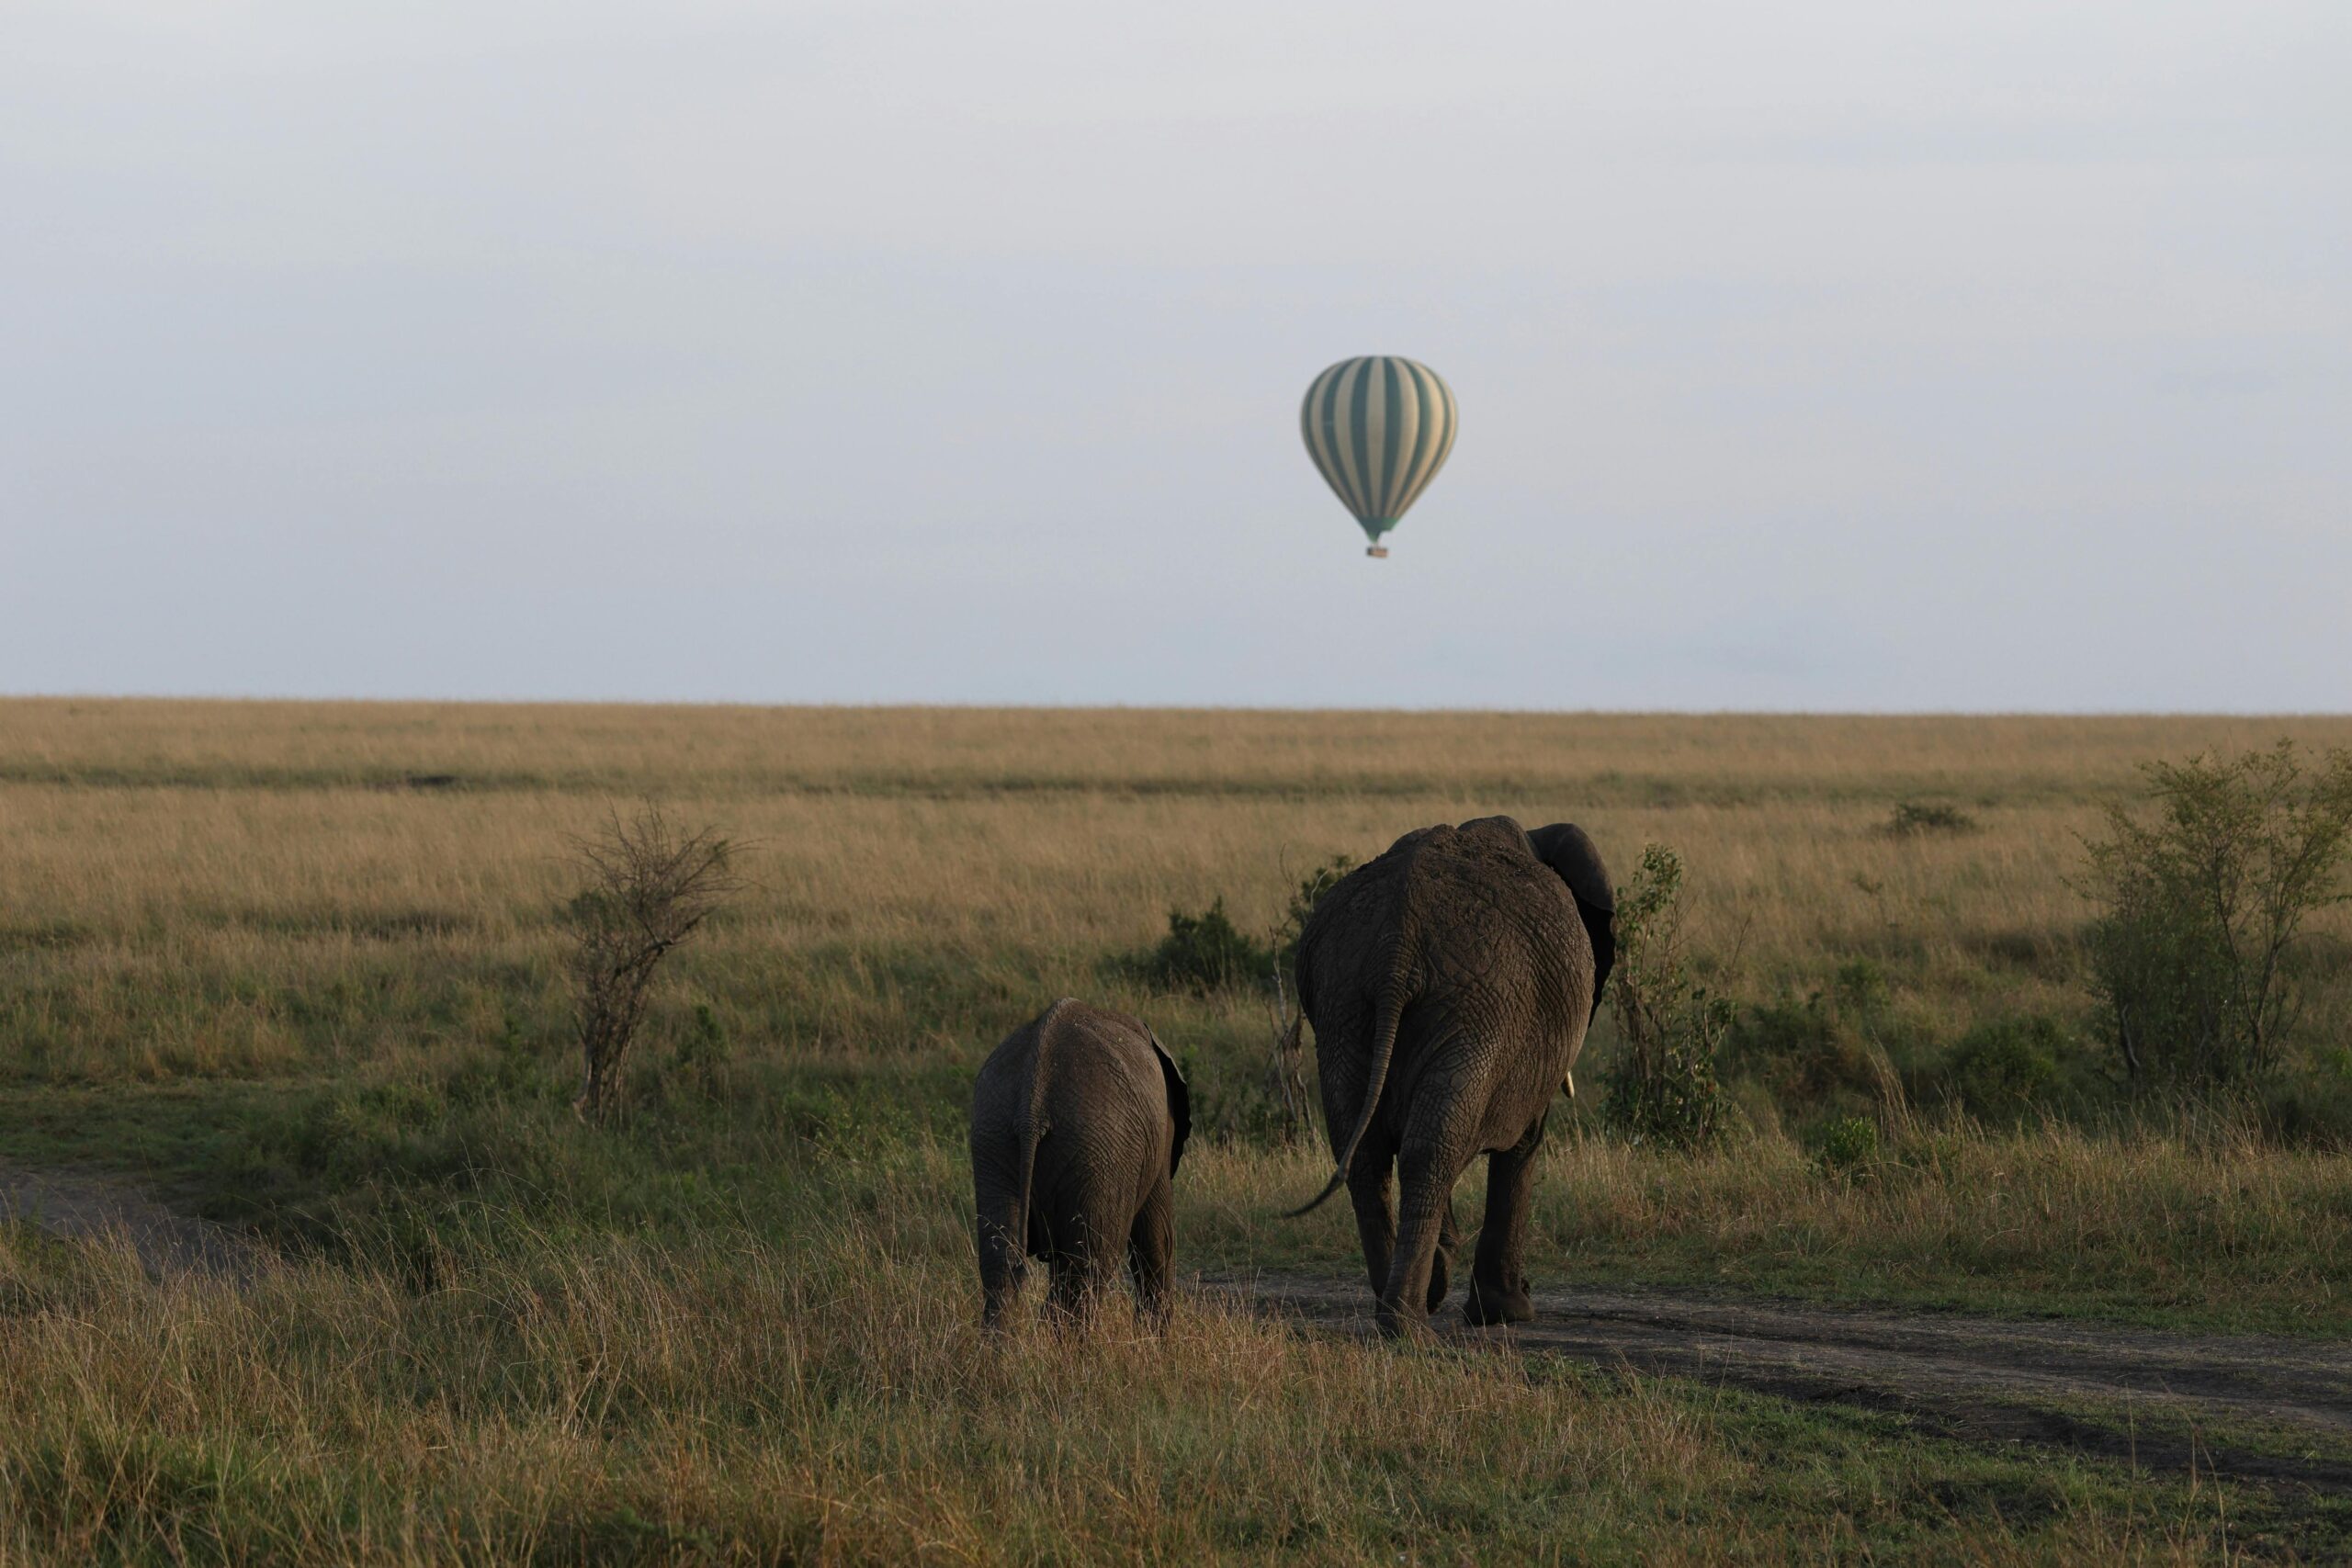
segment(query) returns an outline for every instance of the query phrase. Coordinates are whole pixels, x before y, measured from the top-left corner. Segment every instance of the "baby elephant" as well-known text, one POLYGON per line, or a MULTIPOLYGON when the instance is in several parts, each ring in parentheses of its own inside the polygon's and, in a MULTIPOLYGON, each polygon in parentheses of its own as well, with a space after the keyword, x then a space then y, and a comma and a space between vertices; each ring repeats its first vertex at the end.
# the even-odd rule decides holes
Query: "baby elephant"
POLYGON ((1171 1182, 1190 1129, 1188 1089, 1175 1065, 1150 1030, 1136 1020, 1065 998, 1004 1039, 981 1067, 975 1086, 970 1130, 985 1323, 995 1325, 1022 1285, 1030 1257, 1050 1263, 1050 1303, 1060 1314, 1081 1316, 1115 1273, 1122 1248, 1131 1273, 1139 1315, 1158 1320, 1167 1310, 1173 1260, 1171 1182))

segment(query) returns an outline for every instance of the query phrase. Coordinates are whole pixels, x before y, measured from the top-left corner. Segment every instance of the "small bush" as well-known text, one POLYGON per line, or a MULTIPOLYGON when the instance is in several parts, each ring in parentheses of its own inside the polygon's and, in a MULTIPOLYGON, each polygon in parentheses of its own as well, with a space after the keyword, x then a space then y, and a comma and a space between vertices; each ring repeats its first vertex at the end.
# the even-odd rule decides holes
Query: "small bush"
POLYGON ((1836 1174, 1849 1171, 1877 1157, 1881 1143, 1878 1123, 1865 1117, 1849 1116, 1833 1120, 1823 1128, 1819 1157, 1824 1173, 1836 1174))
POLYGON ((1168 933, 1142 964, 1146 979, 1161 988, 1208 991, 1266 984, 1285 999, 1291 988, 1299 939, 1317 902, 1354 866, 1351 858, 1340 854, 1310 872, 1293 891, 1282 919, 1261 940, 1238 928, 1227 913, 1221 894, 1200 914, 1170 909, 1168 933))
POLYGON ((451 1105, 461 1108, 507 1104, 536 1096, 549 1087, 520 1021, 511 1010, 503 1014, 500 1030, 482 1053, 458 1056, 448 1075, 445 1089, 451 1105))
POLYGON ((2051 1100, 2061 1082, 2061 1060, 2069 1044, 2064 1030, 2052 1019, 2034 1017, 1989 1020, 1972 1028, 1954 1044, 1944 1064, 1943 1078, 1952 1098, 1972 1114, 1990 1119, 2013 1117, 2051 1100))
POLYGON ((1876 1099, 1881 1075, 1872 1044, 1855 1023, 1854 1010, 1842 1004, 1835 990, 1752 1005, 1738 1016, 1730 1031, 1726 1057, 1745 1071, 1752 1072, 1784 1107, 1849 1104, 1876 1099))
POLYGON ((1295 975, 1298 945, 1306 924, 1322 897, 1354 868, 1356 862, 1350 856, 1339 853, 1308 873, 1296 886, 1271 940, 1274 953, 1284 975, 1295 975))
POLYGON ((1195 915, 1170 909, 1168 932, 1146 965, 1149 980, 1163 988, 1202 992, 1236 987, 1261 981, 1272 974, 1273 953, 1233 924, 1219 896, 1205 911, 1195 915))
POLYGON ((663 1076, 667 1082, 705 1100, 717 1099, 728 1089, 728 1071, 734 1055, 733 1044, 724 1023, 709 1002, 696 1002, 687 1028, 673 1048, 663 1076))
POLYGON ((1920 1029, 1894 1010, 1892 985, 1880 964, 1865 957, 1839 964, 1827 986, 1799 998, 1786 992, 1776 1001, 1750 1005, 1739 1014, 1726 1040, 1725 1069, 1757 1080, 1792 1118, 1815 1118, 1827 1113, 1871 1116, 1893 1131, 1909 1128, 1912 1089, 1894 1055, 1900 1049, 1905 1062, 1916 1060, 1924 1043, 1920 1029))
POLYGON ((1277 1132, 1283 1142, 1297 1142, 1312 1137, 1313 1110, 1304 1039, 1306 1021, 1295 999, 1295 977, 1298 949, 1305 927, 1321 898, 1354 867, 1352 857, 1340 853, 1309 872, 1295 887, 1283 918, 1270 936, 1273 993, 1265 1084, 1267 1100, 1278 1111, 1277 1132))
POLYGON ((1681 862, 1666 845, 1649 844, 1632 881, 1616 892, 1617 956, 1610 985, 1610 1001, 1624 1043, 1605 1075, 1604 1121, 1634 1142, 1693 1150, 1718 1142, 1726 1129, 1728 1100, 1716 1072, 1715 1053, 1734 1017, 1733 1004, 1693 981, 1685 952, 1681 862))
POLYGON ((2119 803, 2107 807, 2107 838, 2088 843, 2086 889, 2102 907, 2087 936, 2092 985, 2117 1049, 2134 1077, 2182 1086, 2227 1086, 2273 1073, 2300 1014, 2303 988, 2288 953, 2309 917, 2343 898, 2343 871, 2352 853, 2352 751, 2334 750, 2311 773, 2295 745, 2284 740, 2271 750, 2220 761, 2201 754, 2181 764, 2154 763, 2144 769, 2159 813, 2144 823, 2119 803))
POLYGON ((2314 1073, 2279 1075, 2261 1087, 2256 1102, 2260 1124, 2266 1138, 2282 1146, 2336 1151, 2352 1148, 2352 1095, 2346 1095, 2341 1069, 2324 1062, 2314 1073))
POLYGON ((1833 975, 1830 993, 1839 1010, 1867 1022, 1875 1022, 1885 1013, 1893 998, 1893 986, 1883 967, 1871 958, 1855 958, 1840 964, 1833 975))
POLYGON ((1888 836, 1905 838, 1932 835, 1956 835, 1975 832, 1980 826, 1976 819, 1956 807, 1946 804, 1905 801, 1896 805, 1882 829, 1888 836))

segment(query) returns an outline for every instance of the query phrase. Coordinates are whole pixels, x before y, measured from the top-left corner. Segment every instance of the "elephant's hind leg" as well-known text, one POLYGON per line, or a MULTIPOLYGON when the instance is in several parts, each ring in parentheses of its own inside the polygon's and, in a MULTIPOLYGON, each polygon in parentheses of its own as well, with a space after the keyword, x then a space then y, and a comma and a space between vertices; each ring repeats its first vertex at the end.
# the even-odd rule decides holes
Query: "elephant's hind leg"
POLYGON ((1450 1208, 1452 1185, 1460 1167, 1440 1146, 1408 1139, 1399 1152, 1400 1212, 1396 1247, 1387 1279, 1382 1289, 1375 1316, 1383 1332, 1394 1337, 1427 1335, 1429 1306, 1446 1210, 1450 1208))
POLYGON ((1071 1323, 1086 1322, 1114 1275, 1126 1238, 1127 1225, 1099 1203, 1090 1202, 1056 1215, 1053 1223, 1054 1245, 1049 1263, 1048 1306, 1058 1319, 1071 1323))
POLYGON ((1173 1272, 1172 1189, 1169 1178, 1162 1174, 1133 1223, 1128 1244, 1128 1262, 1138 1317, 1155 1325, 1164 1325, 1169 1315, 1173 1272))
POLYGON ((1386 1290, 1396 1242, 1396 1224, 1391 1195, 1391 1168, 1395 1159, 1395 1145, 1375 1128, 1368 1131, 1346 1179, 1358 1226, 1360 1240, 1372 1290, 1376 1299, 1386 1290))
POLYGON ((1387 1280, 1382 1289, 1378 1317, 1383 1331, 1392 1334, 1425 1334, 1430 1304, 1442 1300, 1454 1235, 1452 1213, 1452 1190, 1475 1149, 1476 1106, 1456 1096, 1424 1090, 1398 1143, 1399 1214, 1396 1248, 1387 1280))
POLYGON ((976 1178, 977 1242, 985 1325, 996 1325, 1019 1297, 1025 1279, 1027 1260, 1036 1240, 1035 1216, 1023 1212, 1017 1177, 1018 1153, 1005 1155, 976 1139, 976 1178))
POLYGON ((1451 1266, 1459 1247, 1459 1235, 1451 1190, 1441 1201, 1439 1239, 1432 1256, 1429 1285, 1425 1296, 1426 1310, 1433 1314, 1442 1304, 1450 1288, 1451 1266))
POLYGON ((1486 1216, 1478 1239, 1470 1288, 1464 1308, 1465 1320, 1475 1325, 1531 1322, 1535 1314, 1524 1267, 1533 1175, 1546 1122, 1540 1116, 1516 1147, 1489 1155, 1486 1216))

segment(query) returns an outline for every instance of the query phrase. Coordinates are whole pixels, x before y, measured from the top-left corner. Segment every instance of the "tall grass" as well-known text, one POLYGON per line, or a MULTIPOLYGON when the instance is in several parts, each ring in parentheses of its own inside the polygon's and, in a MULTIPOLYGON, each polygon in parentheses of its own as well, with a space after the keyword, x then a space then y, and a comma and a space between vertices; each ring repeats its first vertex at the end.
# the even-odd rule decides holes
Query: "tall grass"
MULTIPOLYGON (((2072 1313, 2220 1329, 2352 1335, 2352 1156, 2279 1151, 2242 1128, 2120 1128, 2103 1135, 2060 1124, 1988 1132, 1958 1118, 1917 1129, 1858 1168, 1839 1171, 1785 1138, 1763 1138, 1702 1156, 1662 1157, 1601 1136, 1555 1137, 1535 1189, 1534 1250, 1545 1279, 1729 1286, 1827 1298, 1925 1301, 1995 1313, 2072 1313)), ((1351 1219, 1286 1222, 1274 1216, 1313 1191, 1325 1171, 1318 1154, 1231 1147, 1193 1165, 1180 1217, 1193 1260, 1222 1268, 1306 1266, 1352 1279, 1359 1266, 1351 1219)), ((1476 1168, 1455 1196, 1458 1213, 1475 1227, 1483 1190, 1476 1168)))
MULTIPOLYGON (((1926 1443, 1882 1418, 1824 1418, 1671 1382, 1619 1382, 1502 1352, 1424 1352, 1314 1337, 1192 1299, 1159 1337, 1114 1312, 1077 1339, 1026 1319, 1001 1343, 980 1340, 956 1162, 937 1147, 869 1160, 853 1183, 800 1169, 782 1241, 765 1228, 584 1235, 484 1206, 447 1216, 430 1234, 435 1282, 417 1287, 412 1240, 360 1224, 339 1264, 273 1265, 241 1288, 188 1278, 151 1284, 124 1254, 0 1235, 0 1561, 481 1562, 1591 1561, 1690 1562, 1803 1554, 2188 1560, 2227 1537, 2230 1501, 2098 1467, 1926 1443)), ((1207 1189, 1253 1174, 1228 1166, 1207 1189)))
MULTIPOLYGON (((2131 787, 2133 761, 2291 730, 2317 742, 2352 738, 2347 721, 1789 718, 680 709, 18 702, 0 702, 0 1028, 14 1070, 53 1081, 275 1075, 480 1031, 507 1009, 549 1023, 555 910, 567 894, 563 836, 590 828, 611 801, 646 791, 768 847, 757 894, 686 963, 686 982, 750 1051, 865 1053, 971 1047, 1058 992, 1106 993, 1219 1042, 1238 1027, 1219 1006, 1124 993, 1104 955, 1148 949, 1172 907, 1203 908, 1220 894, 1245 930, 1271 926, 1301 871, 1338 852, 1366 856, 1411 827, 1491 811, 1583 821, 1624 868, 1650 839, 1681 852, 1716 954, 1739 958, 1752 988, 1807 987, 1855 955, 1887 964, 1922 1016, 1951 1031, 1989 1013, 2078 1006, 2072 942, 2086 910, 2066 877, 2102 793, 2131 787), (1983 833, 1895 840, 1879 830, 1890 802, 1930 789, 1970 802, 1983 833)), ((2316 1028, 2341 1031, 2352 997, 2324 987, 2316 1028)), ((2339 915, 2318 938, 2352 952, 2352 921, 2339 915)))
MULTIPOLYGON (((0 701, 0 1156, 131 1166, 279 1247, 248 1283, 145 1280, 124 1253, 0 1229, 0 1561, 445 1561, 1686 1560, 1904 1554, 1974 1561, 2190 1559, 2212 1552, 2252 1498, 1933 1441, 1884 1418, 1807 1413, 1682 1386, 1589 1378, 1548 1362, 1317 1341, 1192 1300, 1163 1341, 1111 1314, 1096 1337, 980 1347, 959 1117, 971 1067, 1001 1033, 1065 992, 1142 1012, 1189 1066, 1204 1136, 1179 1181, 1181 1266, 1359 1268, 1344 1213, 1273 1221, 1320 1182, 1322 1156, 1261 1141, 1266 1009, 1245 989, 1159 995, 1139 976, 1171 909, 1225 906, 1245 931, 1271 928, 1301 874, 1338 853, 1365 858, 1410 828, 1495 811, 1585 823, 1624 874, 1650 839, 1679 850, 1705 914, 1698 942, 1756 995, 1803 994, 1859 956, 1886 978, 1885 1016, 1917 1033, 2079 1007, 2075 839, 2143 758, 2297 738, 2344 744, 2352 721, 1777 718, 124 703, 0 701), (681 954, 619 1126, 583 1128, 567 1111, 570 1039, 556 915, 571 886, 564 840, 639 794, 766 847, 741 903, 681 954), (1894 838, 1881 829, 1900 800, 1963 804, 1981 831, 1894 838)), ((1881 1158, 1835 1174, 1773 1125, 1719 1156, 1663 1161, 1588 1135, 1564 1106, 1539 1191, 1538 1258, 1547 1278, 1693 1281, 2341 1334, 2352 1225, 2346 1156, 2274 1148, 2226 1127, 1976 1129, 1928 1113, 1894 1127, 1881 1158)), ((2342 1037, 2348 983, 2323 976, 2313 1024, 2342 1037)), ((2318 932, 2324 953, 2352 952, 2341 917, 2318 932)))

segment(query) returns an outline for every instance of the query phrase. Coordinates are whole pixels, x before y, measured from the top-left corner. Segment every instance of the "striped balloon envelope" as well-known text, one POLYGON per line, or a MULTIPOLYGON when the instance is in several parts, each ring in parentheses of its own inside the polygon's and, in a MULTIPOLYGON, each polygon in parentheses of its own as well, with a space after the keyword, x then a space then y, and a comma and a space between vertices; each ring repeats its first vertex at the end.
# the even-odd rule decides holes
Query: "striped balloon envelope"
POLYGON ((1380 536, 1395 526, 1443 465, 1453 447, 1458 424, 1457 406, 1450 388, 1429 367, 1397 355, 1351 357, 1328 367, 1310 384, 1302 407, 1302 430, 1310 457, 1334 492, 1355 516, 1370 540, 1369 556, 1386 557, 1380 536))

